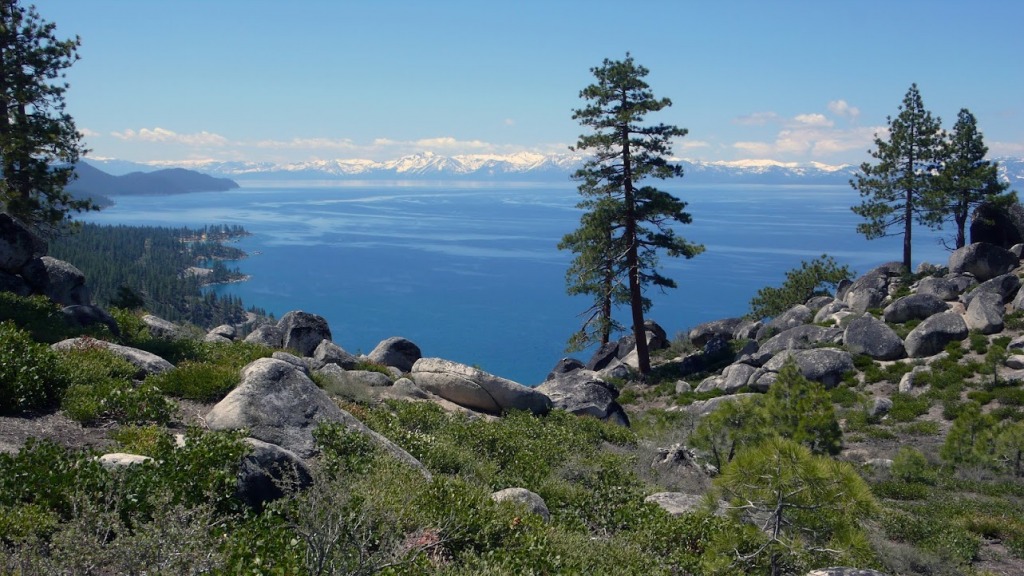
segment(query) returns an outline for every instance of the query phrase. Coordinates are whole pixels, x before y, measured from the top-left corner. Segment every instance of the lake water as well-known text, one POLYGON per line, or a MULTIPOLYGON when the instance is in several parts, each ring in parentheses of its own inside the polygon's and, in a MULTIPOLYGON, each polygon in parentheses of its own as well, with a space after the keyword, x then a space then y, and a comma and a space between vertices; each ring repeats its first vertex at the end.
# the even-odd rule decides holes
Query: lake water
MULTIPOLYGON (((565 296, 564 272, 572 255, 555 249, 560 237, 578 227, 577 193, 572 184, 416 183, 396 182, 244 183, 234 191, 157 197, 118 197, 116 207, 83 218, 98 223, 169 226, 239 223, 254 234, 237 244, 253 256, 237 264, 252 280, 216 288, 279 316, 291 310, 304 310, 327 318, 336 343, 353 353, 368 352, 383 338, 403 335, 419 345, 425 356, 440 357, 472 365, 525 384, 537 384, 564 354, 565 341, 577 327, 587 300, 565 296)), ((750 299, 761 286, 781 284, 787 271, 826 252, 860 274, 879 264, 903 257, 901 237, 867 241, 854 231, 859 218, 848 209, 860 199, 849 186, 679 186, 665 188, 688 202, 693 224, 679 227, 684 238, 706 245, 706 252, 690 261, 662 258, 662 272, 678 281, 679 289, 649 294, 655 302, 649 315, 673 335, 705 321, 745 314, 750 299)), ((948 256, 931 231, 915 231, 914 260, 945 264, 948 256)))

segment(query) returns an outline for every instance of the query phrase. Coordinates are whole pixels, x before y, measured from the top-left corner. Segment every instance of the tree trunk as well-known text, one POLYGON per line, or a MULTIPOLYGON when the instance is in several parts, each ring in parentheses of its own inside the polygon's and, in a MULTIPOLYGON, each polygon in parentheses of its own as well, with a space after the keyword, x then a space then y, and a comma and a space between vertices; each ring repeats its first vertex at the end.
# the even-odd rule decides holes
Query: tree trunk
POLYGON ((914 194, 913 190, 909 189, 906 191, 904 219, 905 217, 905 225, 903 247, 903 267, 905 271, 909 273, 912 265, 911 256, 912 227, 913 207, 913 198, 914 194))
POLYGON ((644 378, 651 372, 648 348, 644 324, 642 287, 640 280, 640 267, 638 251, 636 204, 635 192, 633 188, 629 142, 629 128, 625 126, 622 135, 624 195, 625 215, 624 232, 627 244, 626 263, 629 280, 630 303, 634 337, 639 371, 644 378))

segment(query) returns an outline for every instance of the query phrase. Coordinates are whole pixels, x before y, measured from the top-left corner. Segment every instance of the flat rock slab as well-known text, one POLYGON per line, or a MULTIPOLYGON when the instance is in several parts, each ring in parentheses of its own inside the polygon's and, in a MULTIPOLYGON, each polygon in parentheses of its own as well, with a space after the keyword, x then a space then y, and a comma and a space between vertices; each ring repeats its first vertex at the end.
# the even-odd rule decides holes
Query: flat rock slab
POLYGON ((544 414, 550 411, 552 407, 551 399, 540 391, 488 373, 473 367, 438 358, 422 358, 413 365, 410 377, 421 388, 457 404, 479 411, 496 414, 511 410, 527 410, 535 414, 544 414))

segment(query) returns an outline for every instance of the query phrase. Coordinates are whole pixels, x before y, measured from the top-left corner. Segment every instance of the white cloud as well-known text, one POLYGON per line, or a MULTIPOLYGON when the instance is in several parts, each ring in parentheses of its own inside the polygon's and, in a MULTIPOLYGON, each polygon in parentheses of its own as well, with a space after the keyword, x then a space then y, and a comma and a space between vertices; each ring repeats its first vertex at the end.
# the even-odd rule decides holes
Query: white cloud
POLYGON ((514 119, 510 118, 506 118, 503 122, 504 125, 507 126, 511 127, 516 125, 516 121, 514 119))
POLYGON ((224 146, 229 143, 228 139, 220 135, 204 131, 192 134, 179 134, 173 131, 157 127, 152 129, 144 128, 139 130, 127 129, 121 132, 112 132, 111 135, 119 139, 127 141, 136 141, 160 143, 175 143, 190 146, 224 146))
POLYGON ((793 117, 797 124, 811 126, 823 126, 830 127, 834 125, 832 121, 822 114, 812 113, 814 114, 801 114, 793 117))
POLYGON ((78 131, 82 136, 87 138, 92 137, 97 137, 102 134, 98 132, 87 128, 79 128, 78 131))
POLYGON ((346 139, 314 138, 294 138, 290 140, 276 140, 270 139, 253 142, 251 145, 256 147, 265 149, 318 150, 355 150, 359 148, 350 140, 346 139))
POLYGON ((701 148, 708 148, 712 146, 710 142, 698 140, 691 140, 683 139, 674 143, 677 146, 682 149, 689 150, 701 148))
POLYGON ((992 142, 987 144, 989 145, 989 157, 1020 157, 1024 156, 1024 142, 992 142))
POLYGON ((781 129, 773 141, 741 141, 733 144, 734 149, 753 158, 796 159, 807 160, 823 160, 834 161, 853 152, 866 154, 867 150, 873 148, 874 140, 876 134, 884 138, 886 133, 886 127, 858 127, 850 129, 837 129, 830 125, 817 126, 810 124, 802 127, 781 129))
POLYGON ((855 120, 859 117, 860 111, 858 108, 850 105, 844 100, 841 99, 828 102, 828 110, 834 114, 841 117, 848 117, 853 120, 855 120))

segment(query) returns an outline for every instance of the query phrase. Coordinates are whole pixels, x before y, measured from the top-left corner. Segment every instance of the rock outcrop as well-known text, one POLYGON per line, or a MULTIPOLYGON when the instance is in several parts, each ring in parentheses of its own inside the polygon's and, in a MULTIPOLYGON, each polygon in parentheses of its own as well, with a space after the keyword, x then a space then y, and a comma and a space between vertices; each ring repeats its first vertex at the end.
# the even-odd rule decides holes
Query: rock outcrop
POLYGON ((422 356, 420 348, 414 343, 405 338, 397 337, 391 337, 379 343, 367 356, 369 361, 396 368, 403 373, 411 372, 413 366, 422 356))
POLYGON ((535 389, 549 397, 553 408, 561 409, 580 416, 590 416, 603 420, 607 420, 625 426, 629 426, 629 419, 622 407, 615 401, 619 394, 613 386, 601 380, 597 373, 584 369, 579 369, 567 373, 554 375, 535 389))
POLYGON ((277 326, 281 330, 282 340, 280 347, 296 351, 301 356, 311 356, 323 340, 332 340, 331 330, 326 320, 321 316, 301 311, 291 311, 282 316, 277 326))
POLYGON ((350 414, 342 410, 297 367, 281 360, 265 358, 254 361, 243 369, 241 383, 209 411, 206 417, 208 428, 216 430, 247 429, 252 437, 279 446, 296 454, 301 458, 307 458, 319 453, 312 432, 320 423, 340 423, 351 431, 367 435, 379 446, 399 460, 415 468, 426 476, 431 475, 420 462, 386 438, 371 430, 350 414))
POLYGON ((545 394, 537 390, 491 374, 477 368, 438 358, 422 358, 413 365, 410 377, 419 387, 457 404, 476 410, 492 414, 499 414, 509 410, 527 410, 535 414, 544 414, 551 410, 552 402, 545 394))

